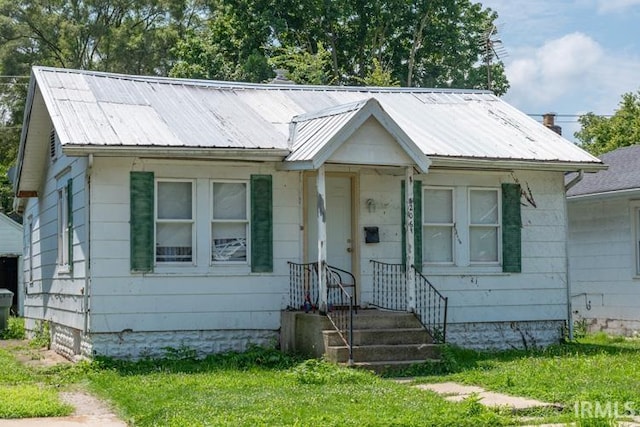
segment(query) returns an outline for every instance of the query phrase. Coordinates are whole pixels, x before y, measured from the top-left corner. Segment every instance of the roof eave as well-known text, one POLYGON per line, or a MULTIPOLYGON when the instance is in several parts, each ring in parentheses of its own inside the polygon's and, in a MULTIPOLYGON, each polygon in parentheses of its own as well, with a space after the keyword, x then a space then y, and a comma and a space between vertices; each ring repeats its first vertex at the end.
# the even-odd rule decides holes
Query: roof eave
POLYGON ((627 189, 624 189, 592 193, 567 196, 568 201, 595 200, 608 198, 625 197, 629 198, 634 197, 640 197, 640 188, 631 188, 627 189))
POLYGON ((523 159, 501 159, 489 158, 459 157, 441 157, 428 155, 432 162, 431 168, 456 169, 477 169, 486 170, 490 169, 501 170, 540 170, 566 172, 583 170, 585 172, 596 172, 602 170, 606 170, 607 166, 602 163, 590 162, 560 161, 550 161, 523 159))
POLYGON ((85 156, 89 154, 108 157, 118 157, 129 156, 150 158, 199 159, 209 159, 213 160, 218 159, 230 160, 261 161, 265 162, 274 161, 282 161, 290 152, 289 150, 276 148, 268 149, 242 148, 228 147, 220 148, 198 147, 163 147, 155 146, 151 147, 143 146, 106 146, 88 145, 66 144, 63 148, 63 152, 69 156, 85 156))

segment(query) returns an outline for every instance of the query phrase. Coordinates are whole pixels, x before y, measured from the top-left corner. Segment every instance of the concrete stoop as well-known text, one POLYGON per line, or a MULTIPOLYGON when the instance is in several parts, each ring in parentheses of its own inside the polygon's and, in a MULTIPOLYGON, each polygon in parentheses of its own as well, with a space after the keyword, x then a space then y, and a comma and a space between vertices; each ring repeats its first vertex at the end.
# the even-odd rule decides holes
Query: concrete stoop
MULTIPOLYGON (((353 358, 355 367, 367 369, 380 373, 406 368, 412 365, 438 360, 440 356, 440 345, 434 344, 432 338, 412 313, 387 311, 369 309, 360 311, 354 316, 353 345, 353 358)), ((349 360, 349 351, 336 330, 330 329, 322 330, 325 353, 324 357, 329 361, 346 365, 349 360)))

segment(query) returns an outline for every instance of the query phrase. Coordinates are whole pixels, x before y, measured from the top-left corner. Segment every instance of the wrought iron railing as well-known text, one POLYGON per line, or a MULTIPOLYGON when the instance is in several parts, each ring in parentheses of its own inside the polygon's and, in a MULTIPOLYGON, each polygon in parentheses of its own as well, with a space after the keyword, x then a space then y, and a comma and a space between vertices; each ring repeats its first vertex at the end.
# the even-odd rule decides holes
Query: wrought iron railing
POLYGON ((405 268, 404 264, 394 264, 386 263, 374 260, 370 260, 373 267, 373 288, 372 305, 388 310, 407 311, 407 292, 405 268))
POLYGON ((288 309, 293 310, 315 311, 317 307, 319 292, 317 268, 317 263, 308 263, 302 264, 289 262, 290 287, 289 290, 290 295, 288 309))
POLYGON ((424 327, 428 330, 436 343, 445 343, 446 337, 448 298, 443 296, 422 273, 412 266, 414 270, 416 279, 416 313, 424 327))
POLYGON ((327 266, 328 307, 327 316, 338 333, 340 337, 348 349, 349 355, 348 362, 349 366, 353 365, 353 318, 355 307, 354 303, 355 299, 355 277, 349 272, 333 267, 327 266), (343 279, 349 277, 349 282, 343 279), (347 288, 351 288, 351 292, 347 291, 347 288))
MULTIPOLYGON (((416 280, 416 302, 415 313, 422 324, 430 334, 435 342, 444 344, 446 337, 446 327, 448 299, 441 294, 422 273, 412 266, 416 280)), ((371 260, 373 267, 373 305, 382 309, 404 311, 408 310, 407 291, 407 284, 404 264, 392 264, 371 260)))
MULTIPOLYGON (((327 265, 325 272, 327 279, 327 316, 349 350, 349 363, 353 364, 353 316, 357 306, 356 299, 356 281, 354 275, 347 271, 327 265)), ((306 312, 318 310, 319 296, 318 271, 318 263, 308 263, 302 264, 289 262, 290 286, 290 300, 288 310, 302 310, 306 312)))

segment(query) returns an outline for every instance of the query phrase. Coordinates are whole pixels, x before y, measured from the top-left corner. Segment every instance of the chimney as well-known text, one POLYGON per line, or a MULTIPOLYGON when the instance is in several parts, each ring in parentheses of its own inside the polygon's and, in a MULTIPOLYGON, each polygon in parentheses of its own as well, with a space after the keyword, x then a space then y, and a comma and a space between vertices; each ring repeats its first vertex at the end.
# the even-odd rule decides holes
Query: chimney
POLYGON ((543 125, 550 129, 559 135, 562 135, 562 129, 559 125, 555 125, 555 119, 556 113, 545 113, 547 114, 543 114, 543 125))

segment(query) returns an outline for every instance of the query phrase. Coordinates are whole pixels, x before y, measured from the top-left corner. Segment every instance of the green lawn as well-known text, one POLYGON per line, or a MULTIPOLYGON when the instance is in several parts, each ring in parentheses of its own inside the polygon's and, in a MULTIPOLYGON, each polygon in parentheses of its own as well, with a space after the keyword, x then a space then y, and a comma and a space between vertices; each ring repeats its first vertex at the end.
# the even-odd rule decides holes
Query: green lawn
MULTIPOLYGON (((124 363, 103 358, 91 364, 38 369, 21 366, 7 350, 0 350, 0 417, 19 417, 67 413, 70 409, 56 401, 56 391, 72 386, 85 386, 116 405, 123 419, 136 426, 272 425, 375 426, 475 426, 514 425, 521 421, 509 412, 486 409, 472 398, 460 403, 451 403, 434 394, 365 372, 341 368, 315 360, 306 361, 286 356, 274 350, 254 349, 242 354, 213 355, 203 360, 194 360, 190 351, 183 349, 169 352, 166 359, 124 363), (29 402, 28 408, 12 408, 7 406, 5 390, 9 391, 11 400, 29 402)), ((576 421, 579 426, 611 426, 611 413, 640 412, 640 341, 593 336, 572 343, 557 345, 544 350, 481 353, 453 348, 446 348, 441 365, 425 365, 404 373, 418 383, 450 381, 479 385, 491 390, 535 398, 563 405, 565 410, 548 410, 525 414, 540 416, 539 421, 576 421), (576 414, 575 405, 587 410, 576 414), (592 412, 596 404, 602 409, 600 413, 592 412)))
POLYGON ((72 412, 72 408, 60 402, 58 398, 58 386, 64 382, 55 369, 48 372, 43 370, 28 368, 16 360, 11 350, 0 349, 0 418, 13 418, 42 417, 66 415, 72 412))

